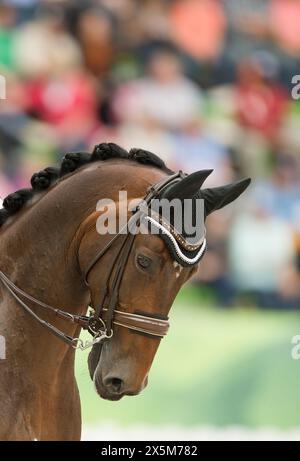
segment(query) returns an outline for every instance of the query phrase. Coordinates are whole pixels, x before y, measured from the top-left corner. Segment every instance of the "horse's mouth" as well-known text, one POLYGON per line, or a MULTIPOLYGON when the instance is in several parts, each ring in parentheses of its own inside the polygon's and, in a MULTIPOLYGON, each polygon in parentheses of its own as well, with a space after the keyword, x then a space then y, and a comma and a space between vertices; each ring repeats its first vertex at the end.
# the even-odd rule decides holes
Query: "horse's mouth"
POLYGON ((114 394, 110 394, 104 391, 105 392, 99 391, 96 387, 97 393, 102 399, 103 399, 111 401, 118 401, 123 398, 125 394, 116 395, 114 394))
POLYGON ((101 378, 95 372, 93 379, 95 389, 98 395, 102 398, 106 400, 116 401, 120 400, 123 396, 124 395, 118 394, 113 394, 108 392, 107 389, 103 386, 101 378))

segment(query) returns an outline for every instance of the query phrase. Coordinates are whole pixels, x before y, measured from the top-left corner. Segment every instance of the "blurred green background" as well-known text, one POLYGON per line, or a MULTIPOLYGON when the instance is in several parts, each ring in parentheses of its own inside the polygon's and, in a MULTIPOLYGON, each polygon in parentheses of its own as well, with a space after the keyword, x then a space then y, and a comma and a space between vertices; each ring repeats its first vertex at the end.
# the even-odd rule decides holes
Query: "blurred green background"
POLYGON ((87 366, 87 352, 77 354, 77 375, 82 401, 84 425, 94 425, 112 421, 125 425, 144 423, 156 425, 208 425, 276 426, 282 428, 297 427, 300 423, 300 414, 296 410, 300 405, 300 361, 293 360, 291 356, 291 338, 299 332, 299 314, 294 312, 270 311, 263 311, 241 307, 230 310, 212 307, 210 298, 204 293, 199 298, 199 287, 187 286, 180 292, 171 313, 171 329, 169 335, 162 341, 150 374, 148 387, 137 397, 127 397, 118 402, 104 401, 97 396, 89 376, 87 366))

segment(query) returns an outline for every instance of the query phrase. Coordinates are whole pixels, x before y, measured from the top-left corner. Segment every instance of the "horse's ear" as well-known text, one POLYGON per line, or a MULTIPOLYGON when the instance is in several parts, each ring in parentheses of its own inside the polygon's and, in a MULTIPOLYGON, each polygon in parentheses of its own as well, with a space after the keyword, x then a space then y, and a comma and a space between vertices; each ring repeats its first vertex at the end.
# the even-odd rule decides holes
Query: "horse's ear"
POLYGON ((212 173, 213 170, 201 170, 193 173, 189 175, 184 178, 179 182, 172 186, 163 193, 163 198, 170 200, 174 199, 178 199, 182 200, 192 198, 196 195, 199 190, 208 176, 212 173))
POLYGON ((205 211, 205 217, 214 211, 220 209, 229 204, 239 197, 245 190, 249 185, 252 179, 247 178, 225 186, 218 187, 206 189, 201 190, 199 196, 204 199, 205 211))

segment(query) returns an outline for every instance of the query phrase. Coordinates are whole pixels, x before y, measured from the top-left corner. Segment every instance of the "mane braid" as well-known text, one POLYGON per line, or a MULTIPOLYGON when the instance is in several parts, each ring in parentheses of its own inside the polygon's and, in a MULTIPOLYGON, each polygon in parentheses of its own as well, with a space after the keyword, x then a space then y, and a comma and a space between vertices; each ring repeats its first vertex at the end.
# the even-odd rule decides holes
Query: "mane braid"
POLYGON ((164 162, 155 154, 145 150, 137 148, 133 148, 129 152, 114 143, 102 143, 96 145, 92 153, 81 152, 77 153, 68 153, 62 158, 61 168, 52 167, 48 167, 34 174, 31 179, 31 189, 22 189, 8 195, 3 202, 3 207, 0 211, 0 227, 5 223, 7 219, 15 214, 22 209, 25 204, 36 194, 47 190, 56 183, 61 178, 75 171, 82 166, 92 162, 101 161, 117 158, 136 162, 144 165, 153 166, 164 171, 168 174, 174 173, 167 168, 164 162))

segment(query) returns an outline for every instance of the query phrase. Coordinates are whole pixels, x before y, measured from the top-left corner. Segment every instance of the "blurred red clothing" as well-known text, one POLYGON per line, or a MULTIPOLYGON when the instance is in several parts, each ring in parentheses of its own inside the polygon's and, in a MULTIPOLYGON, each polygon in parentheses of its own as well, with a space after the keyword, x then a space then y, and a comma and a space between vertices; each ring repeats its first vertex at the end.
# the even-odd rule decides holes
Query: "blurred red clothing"
POLYGON ((286 93, 282 88, 282 87, 276 84, 264 85, 252 85, 249 83, 242 83, 236 87, 236 99, 238 120, 242 126, 253 129, 258 131, 267 138, 272 139, 276 133, 282 122, 285 110, 288 100, 286 93))
POLYGON ((96 106, 97 96, 93 80, 85 75, 78 73, 66 74, 57 78, 35 80, 28 84, 28 92, 30 107, 33 112, 41 119, 57 128, 69 132, 71 128, 75 134, 77 128, 81 130, 84 126, 93 124, 97 122, 97 104, 96 106))

